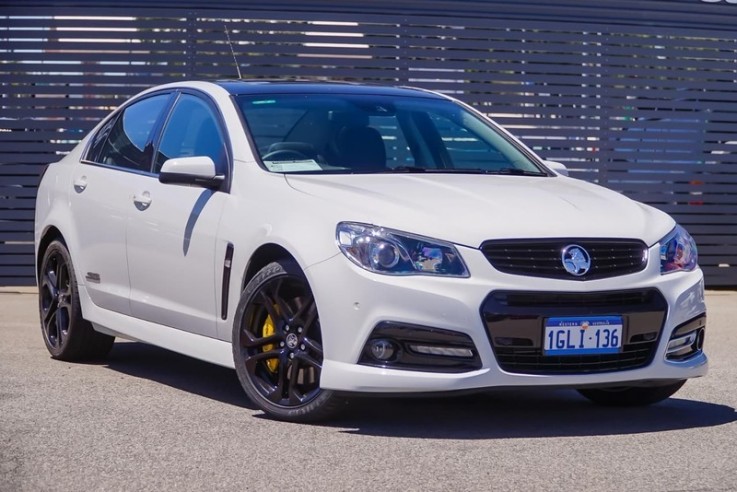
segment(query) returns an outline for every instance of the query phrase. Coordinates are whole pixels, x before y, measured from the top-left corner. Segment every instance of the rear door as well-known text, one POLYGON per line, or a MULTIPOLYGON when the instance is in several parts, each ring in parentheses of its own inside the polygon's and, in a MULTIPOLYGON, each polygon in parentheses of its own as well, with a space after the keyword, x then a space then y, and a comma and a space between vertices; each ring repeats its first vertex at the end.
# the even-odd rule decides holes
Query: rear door
POLYGON ((140 183, 150 178, 150 165, 153 154, 152 138, 165 113, 172 93, 160 93, 135 101, 105 123, 94 137, 83 160, 75 166, 71 185, 70 206, 75 219, 77 251, 74 261, 79 274, 83 279, 91 299, 97 306, 125 314, 130 314, 130 288, 126 250, 126 230, 128 214, 133 204, 133 190, 140 188, 140 183))
MULTIPOLYGON (((215 265, 216 249, 227 246, 217 244, 217 230, 224 203, 229 197, 226 183, 220 191, 200 187, 160 183, 154 175, 137 187, 134 193, 146 199, 146 205, 131 211, 129 215, 127 248, 128 268, 131 285, 130 303, 132 315, 141 319, 215 338, 217 317, 216 282, 223 270, 215 265)), ((209 156, 215 162, 218 173, 227 177, 229 162, 224 126, 215 105, 202 94, 184 92, 179 95, 163 129, 156 152, 153 171, 155 176, 168 158, 199 156, 209 156)))

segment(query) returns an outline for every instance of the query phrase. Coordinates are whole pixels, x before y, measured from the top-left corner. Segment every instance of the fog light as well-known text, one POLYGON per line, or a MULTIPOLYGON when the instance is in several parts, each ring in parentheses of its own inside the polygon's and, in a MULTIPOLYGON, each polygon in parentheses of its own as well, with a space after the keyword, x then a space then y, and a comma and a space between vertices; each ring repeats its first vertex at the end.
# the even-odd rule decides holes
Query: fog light
POLYGON ((703 328, 699 330, 697 337, 696 346, 697 350, 702 350, 703 348, 705 336, 705 331, 703 328))
POLYGON ((380 361, 387 361, 393 358, 396 352, 396 348, 393 342, 385 339, 379 339, 370 341, 370 351, 373 358, 380 361))
POLYGON ((702 328, 686 333, 671 339, 668 344, 666 354, 666 358, 672 360, 683 360, 701 351, 703 347, 705 332, 704 328, 702 328))
POLYGON ((667 355, 675 354, 685 349, 692 350, 694 345, 697 340, 698 335, 695 331, 677 338, 670 340, 668 344, 667 351, 667 355))
POLYGON ((469 358, 473 357, 473 350, 465 348, 449 347, 438 346, 416 345, 410 345, 410 349, 418 353, 429 355, 434 355, 469 358))

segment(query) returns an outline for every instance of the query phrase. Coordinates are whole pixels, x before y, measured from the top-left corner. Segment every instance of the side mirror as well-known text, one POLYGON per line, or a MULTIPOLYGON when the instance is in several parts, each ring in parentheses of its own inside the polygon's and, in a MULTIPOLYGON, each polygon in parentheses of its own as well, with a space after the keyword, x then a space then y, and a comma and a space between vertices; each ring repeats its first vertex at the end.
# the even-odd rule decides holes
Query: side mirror
POLYGON ((215 164, 211 158, 207 156, 194 156, 169 159, 164 162, 159 173, 159 182, 166 184, 173 184, 198 186, 208 188, 218 188, 222 183, 225 177, 216 174, 215 164))
POLYGON ((558 162, 546 160, 544 163, 546 166, 557 174, 565 176, 569 176, 567 167, 563 164, 558 162))

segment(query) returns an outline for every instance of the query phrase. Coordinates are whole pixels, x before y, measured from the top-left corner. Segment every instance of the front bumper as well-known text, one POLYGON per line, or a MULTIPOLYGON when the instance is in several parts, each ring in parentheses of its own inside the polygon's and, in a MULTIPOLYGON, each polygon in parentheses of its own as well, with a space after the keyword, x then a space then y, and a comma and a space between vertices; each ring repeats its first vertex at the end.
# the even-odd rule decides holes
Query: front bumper
MULTIPOLYGON (((660 275, 658 262, 651 261, 644 271, 624 276, 583 282, 503 274, 494 270, 479 250, 458 247, 471 273, 471 278, 446 278, 430 276, 397 277, 373 274, 358 268, 341 255, 310 267, 306 272, 319 309, 324 346, 324 357, 320 387, 339 391, 387 393, 440 392, 470 390, 483 388, 541 386, 572 387, 619 384, 638 384, 685 379, 705 375, 709 366, 703 351, 685 360, 669 361, 665 356, 670 337, 676 327, 704 313, 703 275, 700 270, 660 275), (661 331, 651 355, 651 360, 639 368, 586 373, 535 374, 503 370, 497 361, 481 308, 492 292, 602 293, 614 291, 655 289, 665 302, 661 331), (396 369, 359 364, 366 343, 375 327, 386 322, 431 327, 463 333, 470 337, 481 360, 481 369, 457 373, 396 369)), ((657 258, 657 245, 650 250, 650 258, 657 258)))

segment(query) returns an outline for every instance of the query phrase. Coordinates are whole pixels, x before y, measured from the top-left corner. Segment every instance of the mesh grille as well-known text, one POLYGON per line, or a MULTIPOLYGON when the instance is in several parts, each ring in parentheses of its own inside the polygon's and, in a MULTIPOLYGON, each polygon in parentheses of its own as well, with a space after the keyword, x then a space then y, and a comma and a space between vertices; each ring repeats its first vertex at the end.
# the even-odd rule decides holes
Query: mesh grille
POLYGON ((652 341, 624 345, 621 353, 614 354, 569 356, 544 356, 541 349, 528 349, 497 347, 494 348, 497 360, 501 368, 507 371, 517 373, 549 374, 562 373, 590 373, 639 368, 645 365, 650 361, 656 342, 652 341))
POLYGON ((556 240, 543 240, 489 241, 483 244, 481 249, 493 267, 502 272, 511 274, 565 279, 570 280, 586 280, 618 276, 638 272, 644 269, 647 263, 647 246, 638 240, 622 240, 558 239, 556 240), (584 276, 574 276, 565 270, 561 257, 563 249, 572 244, 581 246, 589 253, 591 260, 590 270, 584 276))
POLYGON ((602 307, 631 309, 637 306, 647 306, 653 303, 658 295, 654 290, 635 290, 633 291, 620 291, 589 293, 584 294, 578 293, 534 292, 511 292, 499 291, 492 294, 494 301, 500 305, 517 308, 532 308, 544 306, 546 308, 567 308, 602 307))

